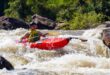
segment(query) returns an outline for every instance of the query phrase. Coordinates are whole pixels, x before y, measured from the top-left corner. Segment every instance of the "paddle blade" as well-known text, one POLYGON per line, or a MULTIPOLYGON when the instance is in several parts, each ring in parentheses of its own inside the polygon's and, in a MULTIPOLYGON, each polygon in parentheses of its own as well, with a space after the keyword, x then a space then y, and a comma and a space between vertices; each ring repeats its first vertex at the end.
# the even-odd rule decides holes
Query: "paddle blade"
POLYGON ((83 38, 77 37, 69 37, 72 39, 78 39, 82 41, 83 42, 87 42, 88 40, 83 38))
POLYGON ((83 42, 87 42, 89 40, 85 39, 78 39, 81 40, 83 42))

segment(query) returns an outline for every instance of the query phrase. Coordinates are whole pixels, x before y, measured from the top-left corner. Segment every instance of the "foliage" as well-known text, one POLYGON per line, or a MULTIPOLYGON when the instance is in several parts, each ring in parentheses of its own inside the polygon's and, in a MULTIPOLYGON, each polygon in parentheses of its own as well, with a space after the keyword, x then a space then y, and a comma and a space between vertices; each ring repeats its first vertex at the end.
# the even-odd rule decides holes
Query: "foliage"
POLYGON ((2 10, 4 10, 6 16, 12 17, 25 20, 26 22, 30 22, 31 20, 31 16, 34 14, 38 14, 45 17, 49 18, 56 21, 57 22, 65 22, 66 26, 62 27, 62 29, 85 29, 97 26, 98 24, 98 23, 108 20, 110 20, 110 0, 7 0, 7 2, 5 0, 5 2, 1 1, 0 0, 1 5, 3 2, 4 6, 10 6, 6 9, 6 7, 1 9, 2 10), (4 3, 6 3, 5 5, 4 3), (7 4, 7 3, 8 3, 8 5, 7 4))
POLYGON ((103 17, 103 15, 101 14, 97 14, 93 11, 88 13, 83 14, 77 13, 74 15, 73 14, 73 19, 68 23, 70 23, 70 27, 69 25, 70 29, 82 29, 93 28, 97 26, 99 22, 100 24, 103 17))

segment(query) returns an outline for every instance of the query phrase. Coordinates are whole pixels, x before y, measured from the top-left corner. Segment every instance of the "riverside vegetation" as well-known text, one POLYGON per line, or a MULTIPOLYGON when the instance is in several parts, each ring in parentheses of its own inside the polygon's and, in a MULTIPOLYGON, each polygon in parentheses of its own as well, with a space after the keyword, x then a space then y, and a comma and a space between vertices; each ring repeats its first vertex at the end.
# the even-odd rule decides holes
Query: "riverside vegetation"
POLYGON ((64 25, 60 27, 60 29, 71 30, 80 29, 84 29, 93 28, 97 26, 101 23, 105 21, 106 21, 110 20, 110 0, 1 0, 0 3, 1 8, 0 9, 0 14, 1 16, 4 15, 6 16, 24 20, 26 22, 30 22, 31 20, 31 16, 36 13, 42 16, 46 17, 55 21, 58 23, 62 23, 62 21, 64 25))

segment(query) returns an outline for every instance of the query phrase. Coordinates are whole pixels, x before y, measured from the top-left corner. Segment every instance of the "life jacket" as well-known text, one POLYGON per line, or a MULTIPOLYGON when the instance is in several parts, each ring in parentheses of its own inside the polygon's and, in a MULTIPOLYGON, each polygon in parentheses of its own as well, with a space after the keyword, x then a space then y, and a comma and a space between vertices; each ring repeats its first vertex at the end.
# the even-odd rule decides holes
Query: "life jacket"
POLYGON ((40 36, 38 31, 34 30, 30 30, 30 34, 28 40, 30 42, 34 42, 40 40, 40 36))

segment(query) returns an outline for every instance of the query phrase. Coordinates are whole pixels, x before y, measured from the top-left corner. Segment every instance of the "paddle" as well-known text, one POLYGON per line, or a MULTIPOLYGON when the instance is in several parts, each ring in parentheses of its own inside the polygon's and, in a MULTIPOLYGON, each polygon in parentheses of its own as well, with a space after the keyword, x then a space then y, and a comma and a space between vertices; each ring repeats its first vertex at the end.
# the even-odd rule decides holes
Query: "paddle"
MULTIPOLYGON (((50 31, 42 35, 43 37, 50 36, 56 36, 60 35, 60 33, 55 31, 50 31)), ((79 37, 71 36, 73 37, 67 37, 70 39, 78 39, 82 41, 83 42, 87 42, 89 40, 79 37)), ((32 37, 35 38, 37 37, 32 37)))
MULTIPOLYGON (((60 33, 55 31, 49 31, 48 34, 50 36, 56 36, 60 35, 60 33)), ((83 42, 87 42, 88 40, 83 38, 77 37, 68 37, 71 39, 78 39, 82 41, 83 42)))
POLYGON ((71 39, 78 39, 82 41, 83 42, 87 42, 89 40, 78 37, 68 37, 71 39))

